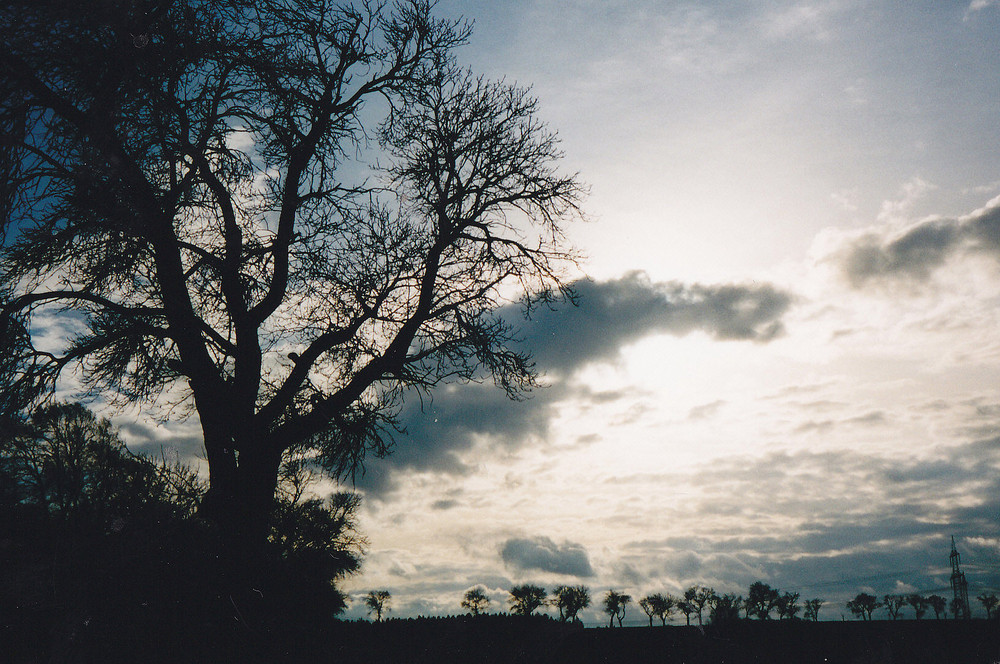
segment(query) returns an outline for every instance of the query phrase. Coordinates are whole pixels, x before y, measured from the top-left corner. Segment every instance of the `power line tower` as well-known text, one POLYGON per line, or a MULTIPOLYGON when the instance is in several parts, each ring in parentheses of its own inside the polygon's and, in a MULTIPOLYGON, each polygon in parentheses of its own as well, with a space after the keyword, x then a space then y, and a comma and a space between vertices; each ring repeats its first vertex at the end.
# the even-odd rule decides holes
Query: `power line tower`
POLYGON ((971 613, 968 596, 968 586, 964 572, 960 571, 959 565, 960 561, 960 555, 957 550, 954 536, 952 536, 952 545, 950 557, 950 561, 952 569, 951 582, 954 597, 953 604, 957 606, 956 616, 965 619, 971 619, 971 613))

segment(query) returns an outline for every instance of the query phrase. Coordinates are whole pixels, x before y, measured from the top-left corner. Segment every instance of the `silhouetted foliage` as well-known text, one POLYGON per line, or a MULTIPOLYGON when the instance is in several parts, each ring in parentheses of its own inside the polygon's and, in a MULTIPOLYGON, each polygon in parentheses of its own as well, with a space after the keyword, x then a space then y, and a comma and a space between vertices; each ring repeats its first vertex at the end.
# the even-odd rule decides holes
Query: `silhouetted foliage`
POLYGON ((796 593, 785 592, 776 599, 774 606, 780 619, 793 619, 801 609, 798 603, 800 595, 796 593))
POLYGON ((699 625, 703 624, 703 613, 704 609, 710 602, 715 594, 714 590, 701 586, 691 586, 684 591, 684 599, 687 604, 692 607, 693 611, 697 616, 699 625))
POLYGON ((906 602, 914 609, 915 619, 920 619, 925 615, 929 605, 927 599, 918 594, 914 593, 906 596, 906 602))
POLYGON ((984 594, 978 596, 977 599, 983 606, 987 613, 987 618, 989 619, 994 617, 994 611, 1000 602, 1000 598, 994 593, 984 594))
POLYGON ((529 584, 511 587, 509 601, 511 608, 511 612, 516 615, 520 615, 529 616, 537 609, 545 604, 547 595, 545 589, 541 587, 529 584))
POLYGON ((649 618, 651 627, 653 616, 657 617, 661 620, 661 624, 665 626, 666 622, 675 606, 677 600, 672 596, 661 593, 655 593, 642 598, 639 602, 640 606, 649 618))
POLYGON ((370 591, 365 599, 365 604, 368 608, 370 616, 374 612, 376 622, 381 622, 383 613, 390 610, 391 598, 390 592, 386 590, 380 590, 378 591, 370 591))
POLYGON ((768 585, 760 581, 756 581, 749 586, 748 595, 745 601, 747 613, 748 617, 756 616, 760 620, 770 619, 770 611, 775 607, 779 597, 779 592, 768 585))
POLYGON ((709 619, 710 624, 715 625, 725 625, 733 622, 739 619, 739 612, 743 602, 742 598, 733 593, 727 593, 723 595, 713 594, 710 604, 711 608, 709 619))
POLYGON ((478 587, 467 590, 461 602, 461 606, 469 611, 472 615, 477 616, 485 612, 488 608, 490 601, 488 597, 482 589, 478 587))
MULTIPOLYGON (((251 646, 242 623, 220 623, 219 610, 233 602, 225 588, 226 569, 217 528, 196 515, 204 485, 195 471, 179 462, 133 454, 124 445, 110 423, 77 404, 52 404, 0 429, 0 469, 5 481, 0 523, 6 532, 0 565, 0 614, 47 634, 34 636, 40 647, 76 648, 74 633, 106 634, 116 625, 115 646, 129 647, 121 632, 147 636, 151 644, 134 643, 140 650, 160 641, 166 659, 178 659, 186 637, 208 639, 222 648, 236 636, 244 646, 251 646)), ((265 566, 256 589, 270 610, 268 620, 258 625, 260 639, 279 628, 284 632, 315 628, 343 610, 345 601, 335 582, 357 569, 364 542, 356 530, 355 515, 360 500, 353 494, 336 494, 323 501, 281 485, 265 553, 265 566)))
POLYGON ((883 605, 877 598, 869 594, 861 592, 854 599, 847 602, 846 606, 855 616, 865 620, 871 620, 873 612, 883 605))
POLYGON ((399 0, 395 3, 253 2, 246 0, 96 0, 84 3, 15 0, 0 7, 0 143, 4 198, 0 210, 0 407, 7 416, 46 398, 69 370, 108 401, 190 407, 198 415, 211 477, 200 512, 222 528, 235 596, 258 597, 249 579, 260 571, 283 453, 309 449, 333 476, 351 475, 368 455, 389 452, 402 398, 445 383, 489 376, 512 397, 534 385, 536 373, 496 310, 523 292, 525 307, 567 296, 563 273, 574 257, 563 248, 562 224, 579 215, 580 183, 553 170, 560 155, 555 137, 537 118, 535 100, 520 88, 479 78, 456 66, 451 53, 471 34, 466 22, 434 19, 429 0, 399 0), (60 318, 77 331, 58 347, 39 339, 41 322, 57 334, 60 318))
POLYGON ((625 616, 627 604, 631 602, 632 598, 628 595, 619 593, 611 588, 606 594, 603 601, 604 612, 610 616, 610 620, 609 627, 613 627, 616 618, 620 627, 625 616))
POLYGON ((684 614, 686 620, 686 624, 690 626, 690 615, 695 612, 695 608, 692 602, 685 599, 679 599, 675 605, 679 612, 684 614))
POLYGON ((935 612, 936 619, 940 619, 943 613, 946 617, 946 614, 948 603, 944 597, 935 594, 927 597, 927 601, 932 610, 935 612))
POLYGON ((901 609, 907 602, 906 596, 887 594, 883 598, 882 605, 886 610, 892 620, 896 620, 898 617, 901 609))
POLYGON ((825 602, 825 600, 818 598, 813 598, 815 599, 806 600, 804 607, 804 618, 807 620, 818 621, 818 614, 820 609, 825 602))
POLYGON ((589 606, 591 602, 590 591, 586 586, 579 585, 577 586, 559 586, 554 589, 551 604, 558 609, 561 621, 570 622, 578 620, 578 612, 589 606))

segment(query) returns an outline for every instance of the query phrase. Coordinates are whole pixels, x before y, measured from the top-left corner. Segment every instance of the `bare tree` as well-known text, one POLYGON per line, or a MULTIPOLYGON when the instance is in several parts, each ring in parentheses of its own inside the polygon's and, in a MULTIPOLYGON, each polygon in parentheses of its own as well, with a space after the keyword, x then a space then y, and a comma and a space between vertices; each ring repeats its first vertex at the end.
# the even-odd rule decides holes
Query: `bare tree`
POLYGON ((469 611, 473 616, 477 616, 487 611, 490 601, 482 588, 478 587, 467 590, 460 605, 469 611))
POLYGON ((697 615, 699 625, 703 625, 703 613, 704 609, 711 601, 715 595, 715 590, 702 586, 691 586, 684 591, 684 600, 693 608, 693 612, 697 615))
POLYGON ((370 591, 365 599, 365 603, 369 610, 369 616, 374 612, 376 621, 381 623, 383 612, 389 612, 391 606, 391 593, 387 590, 381 590, 377 591, 370 591))
POLYGON ((806 600, 804 608, 804 616, 806 620, 818 621, 818 614, 820 609, 825 602, 825 600, 818 598, 806 600))
POLYGON ((546 592, 544 588, 529 584, 511 587, 509 601, 511 608, 511 612, 518 615, 531 615, 538 608, 544 605, 546 600, 546 592))
POLYGON ((685 599, 677 600, 677 602, 675 606, 680 612, 684 614, 686 621, 686 625, 690 626, 690 615, 695 612, 695 608, 692 603, 685 599))
POLYGON ((907 603, 907 597, 899 595, 886 594, 883 598, 883 605, 892 620, 896 620, 903 605, 907 603))
POLYGON ((430 0, 399 0, 387 8, 380 3, 106 0, 100 3, 16 2, 1 7, 0 168, 5 179, 0 214, 5 240, 0 246, 0 407, 9 414, 47 397, 70 371, 107 401, 144 404, 153 413, 197 413, 211 478, 200 512, 221 527, 237 565, 251 574, 266 534, 283 454, 290 449, 308 450, 336 478, 351 475, 368 455, 389 452, 401 401, 447 381, 492 379, 512 397, 534 385, 534 369, 497 310, 513 298, 530 305, 568 295, 563 271, 574 258, 563 247, 561 225, 577 215, 581 188, 576 179, 556 174, 557 140, 537 118, 535 102, 524 90, 474 76, 454 65, 453 52, 471 33, 467 23, 434 19, 430 0), (42 325, 63 318, 77 330, 55 346, 41 341, 42 325))
POLYGON ((561 621, 568 622, 578 621, 578 612, 589 606, 591 602, 590 591, 586 586, 559 586, 554 589, 551 603, 558 609, 561 621))

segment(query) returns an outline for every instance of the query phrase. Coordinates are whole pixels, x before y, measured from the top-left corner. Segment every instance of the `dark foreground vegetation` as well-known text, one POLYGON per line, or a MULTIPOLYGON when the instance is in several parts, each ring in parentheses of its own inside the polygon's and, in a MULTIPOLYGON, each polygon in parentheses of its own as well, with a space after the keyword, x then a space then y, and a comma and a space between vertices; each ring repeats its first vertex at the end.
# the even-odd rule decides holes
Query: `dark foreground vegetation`
POLYGON ((118 615, 113 623, 94 622, 78 630, 72 640, 56 644, 45 641, 47 630, 44 623, 5 625, 5 639, 13 636, 12 662, 217 662, 240 661, 294 662, 391 662, 396 664, 453 662, 578 664, 643 661, 692 664, 823 663, 991 664, 1000 660, 1000 625, 995 621, 854 621, 848 622, 770 621, 740 621, 724 628, 675 626, 588 629, 542 616, 489 615, 368 622, 332 622, 325 625, 289 625, 265 636, 231 632, 224 643, 213 639, 209 630, 178 631, 184 622, 189 629, 196 616, 179 607, 170 619, 162 607, 118 615))

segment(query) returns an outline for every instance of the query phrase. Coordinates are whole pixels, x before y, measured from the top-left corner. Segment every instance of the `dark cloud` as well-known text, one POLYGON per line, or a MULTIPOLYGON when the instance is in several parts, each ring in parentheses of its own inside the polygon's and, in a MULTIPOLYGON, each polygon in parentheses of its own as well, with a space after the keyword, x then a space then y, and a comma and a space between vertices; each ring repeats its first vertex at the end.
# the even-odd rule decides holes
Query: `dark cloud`
POLYGON ((630 272, 619 279, 600 282, 589 280, 580 281, 573 285, 580 297, 579 306, 537 310, 521 327, 525 346, 533 354, 542 370, 568 372, 591 362, 614 359, 622 347, 649 335, 663 333, 681 336, 700 330, 719 340, 746 340, 766 343, 783 332, 781 319, 792 303, 792 296, 769 285, 708 285, 652 282, 643 272, 630 272))
MULTIPOLYGON (((593 362, 615 359, 623 346, 655 333, 682 335, 699 329, 721 340, 770 341, 782 331, 781 318, 790 305, 793 297, 768 285, 683 285, 675 283, 653 283, 641 272, 632 272, 619 279, 603 282, 584 280, 573 285, 579 296, 579 305, 537 310, 526 320, 512 307, 500 314, 517 327, 523 348, 534 356, 539 373, 549 376, 549 386, 534 392, 516 403, 491 384, 450 385, 439 389, 422 404, 416 397, 407 401, 400 419, 406 431, 389 458, 367 462, 364 474, 355 478, 356 486, 377 499, 397 489, 396 473, 401 470, 441 472, 461 476, 475 471, 461 460, 464 453, 481 441, 513 449, 545 437, 556 404, 569 398, 599 406, 638 396, 635 390, 596 391, 569 383, 572 372, 593 362)), ((624 424, 644 415, 640 403, 611 423, 624 424)))
POLYGON ((892 234, 870 233, 857 238, 836 255, 836 259, 849 283, 855 287, 862 287, 869 283, 890 280, 921 283, 927 281, 934 271, 955 257, 972 254, 984 254, 1000 260, 1000 207, 993 207, 965 219, 938 219, 921 222, 900 233, 892 234))
POLYGON ((579 577, 590 577, 595 574, 583 545, 568 542, 558 545, 548 537, 535 537, 533 538, 513 538, 506 541, 501 548, 501 558, 507 567, 519 571, 540 571, 579 577))

